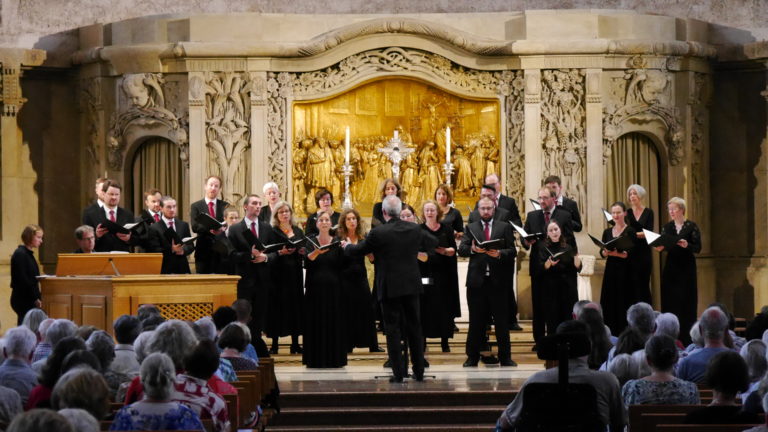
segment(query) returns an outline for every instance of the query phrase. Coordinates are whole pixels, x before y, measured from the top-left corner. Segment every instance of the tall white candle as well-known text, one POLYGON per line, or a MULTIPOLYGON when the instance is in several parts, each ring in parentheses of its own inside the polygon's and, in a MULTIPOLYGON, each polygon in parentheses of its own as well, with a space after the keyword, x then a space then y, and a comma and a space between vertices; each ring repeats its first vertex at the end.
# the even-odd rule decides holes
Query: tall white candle
POLYGON ((396 140, 398 139, 398 135, 399 133, 396 129, 394 132, 394 139, 396 140))
POLYGON ((345 164, 349 165, 350 161, 350 130, 349 126, 347 126, 345 132, 345 164))
POLYGON ((451 132, 450 127, 446 127, 446 163, 450 163, 450 159, 451 141, 451 132))

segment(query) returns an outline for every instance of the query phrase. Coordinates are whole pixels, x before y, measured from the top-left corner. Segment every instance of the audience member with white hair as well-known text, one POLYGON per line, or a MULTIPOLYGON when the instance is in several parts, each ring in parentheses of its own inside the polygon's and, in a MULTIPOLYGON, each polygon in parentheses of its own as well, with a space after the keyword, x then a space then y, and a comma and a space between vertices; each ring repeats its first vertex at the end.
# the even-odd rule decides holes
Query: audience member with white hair
MULTIPOLYGON (((629 307, 627 311, 627 318, 628 326, 620 335, 615 345, 608 354, 608 358, 605 363, 601 366, 600 370, 609 370, 610 364, 617 355, 622 354, 626 354, 630 356, 637 351, 644 349, 646 342, 654 332, 655 328, 655 314, 652 308, 648 303, 640 302, 629 307)), ((629 368, 639 374, 639 367, 637 363, 634 368, 629 368)), ((637 374, 634 376, 630 376, 631 379, 640 378, 637 374)))
POLYGON ((42 322, 48 318, 47 314, 43 310, 39 308, 33 308, 26 313, 22 322, 22 325, 28 328, 35 333, 39 341, 41 340, 39 332, 39 327, 42 322))
POLYGON ((58 413, 67 419, 76 432, 100 432, 100 425, 96 418, 87 411, 80 408, 66 408, 58 411, 58 413))
POLYGON ((22 404, 26 403, 30 392, 37 384, 38 380, 37 375, 30 365, 30 363, 37 340, 35 334, 26 327, 22 326, 9 329, 5 334, 3 351, 6 359, 0 367, 0 386, 4 386, 16 391, 21 398, 22 404))
POLYGON ((19 394, 15 391, 6 387, 0 386, 0 431, 4 431, 16 415, 17 415, 24 411, 19 394))
POLYGON ((46 338, 47 332, 49 328, 55 321, 55 319, 47 318, 41 322, 36 333, 38 337, 38 343, 34 351, 32 361, 33 364, 38 361, 46 358, 52 353, 52 345, 46 338))
POLYGON ((768 371, 768 364, 766 345, 763 341, 756 339, 748 342, 740 349, 739 353, 746 363, 748 368, 750 383, 748 390, 740 395, 742 402, 746 401, 751 393, 757 390, 761 381, 768 371))
POLYGON ((134 376, 113 371, 111 366, 115 358, 115 344, 113 338, 103 330, 93 332, 86 342, 88 350, 96 356, 100 362, 101 368, 97 371, 102 374, 108 386, 110 393, 110 398, 114 399, 121 384, 132 381, 134 376))
POLYGON ((709 361, 717 354, 729 350, 724 344, 725 333, 728 329, 728 318, 720 308, 716 307, 710 307, 703 312, 699 320, 699 326, 704 342, 704 347, 697 351, 691 353, 680 361, 678 368, 678 377, 685 380, 694 382, 698 384, 703 384, 709 361))
MULTIPOLYGON (((45 340, 51 345, 51 349, 55 348, 56 344, 65 337, 74 336, 78 328, 74 322, 66 319, 56 319, 48 328, 45 334, 44 342, 45 340)), ((34 362, 32 365, 33 370, 39 373, 44 365, 45 360, 44 358, 34 362)))

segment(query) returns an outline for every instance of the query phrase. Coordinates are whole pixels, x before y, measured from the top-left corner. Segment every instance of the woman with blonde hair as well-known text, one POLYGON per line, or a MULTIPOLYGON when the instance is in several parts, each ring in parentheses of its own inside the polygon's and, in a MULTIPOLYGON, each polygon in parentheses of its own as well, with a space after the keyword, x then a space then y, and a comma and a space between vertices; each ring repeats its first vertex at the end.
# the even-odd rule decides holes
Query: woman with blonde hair
POLYGON ((26 313, 32 309, 42 307, 41 295, 37 278, 40 274, 39 268, 34 256, 33 250, 39 248, 43 241, 43 230, 39 225, 30 224, 25 227, 21 235, 23 244, 18 246, 11 256, 11 287, 12 291, 10 299, 11 307, 17 315, 17 325, 21 326, 26 313))
POLYGON ((627 190, 627 198, 629 205, 626 214, 626 222, 635 232, 635 245, 628 259, 628 265, 634 289, 629 294, 635 302, 643 302, 651 304, 650 279, 652 268, 652 261, 651 250, 645 238, 643 229, 654 231, 654 217, 653 210, 644 206, 644 200, 647 194, 645 188, 637 184, 631 184, 627 190))

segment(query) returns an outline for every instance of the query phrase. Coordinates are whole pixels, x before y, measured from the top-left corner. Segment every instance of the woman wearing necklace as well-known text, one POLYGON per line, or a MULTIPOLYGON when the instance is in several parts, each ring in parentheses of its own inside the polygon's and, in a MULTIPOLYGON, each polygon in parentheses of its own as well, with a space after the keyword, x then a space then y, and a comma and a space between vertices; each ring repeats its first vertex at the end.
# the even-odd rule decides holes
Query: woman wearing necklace
POLYGON ((326 212, 330 214, 332 227, 331 230, 332 235, 335 231, 335 227, 338 225, 340 214, 332 209, 334 201, 333 194, 328 190, 324 188, 319 189, 315 195, 315 200, 317 208, 317 212, 309 216, 306 225, 306 235, 309 236, 318 233, 317 222, 318 217, 321 213, 326 212))
MULTIPOLYGON (((271 353, 276 354, 279 346, 278 338, 291 335, 290 354, 301 353, 302 349, 298 342, 302 324, 303 286, 302 257, 305 252, 304 247, 292 247, 284 246, 278 252, 278 256, 271 269, 273 283, 269 295, 269 310, 267 318, 267 336, 272 338, 272 344, 271 353)), ((304 238, 304 233, 295 223, 291 206, 286 201, 280 201, 275 205, 272 220, 273 229, 272 240, 276 242, 285 242, 294 241, 304 238)))
MULTIPOLYGON (((367 348, 372 352, 383 352, 378 343, 375 322, 375 303, 371 293, 365 261, 365 257, 344 254, 341 275, 343 295, 342 314, 345 318, 346 339, 348 352, 352 352, 355 347, 367 348)), ((356 244, 364 239, 361 215, 355 209, 347 209, 342 212, 337 233, 338 238, 345 239, 348 243, 356 244)), ((373 262, 374 258, 372 254, 368 256, 369 261, 373 262)))
POLYGON ((655 248, 659 251, 666 251, 666 261, 664 265, 661 280, 661 311, 674 313, 678 318, 680 323, 680 338, 686 345, 690 343, 690 337, 683 329, 690 329, 697 319, 697 275, 695 254, 701 252, 701 234, 697 225, 685 218, 686 203, 684 199, 677 197, 672 197, 666 204, 671 221, 662 227, 662 234, 668 234, 679 238, 675 246, 668 249, 661 246, 655 248))
MULTIPOLYGON (((453 194, 450 186, 441 183, 438 187, 434 195, 435 200, 443 215, 441 222, 451 228, 454 234, 455 241, 459 242, 463 234, 464 224, 463 217, 460 211, 453 207, 453 194)), ((453 318, 457 318, 461 316, 461 311, 459 287, 458 272, 456 271, 451 273, 451 277, 455 276, 455 281, 450 281, 446 287, 450 290, 447 294, 450 308, 453 318)), ((457 258, 455 253, 452 257, 445 257, 453 261, 453 268, 457 268, 457 258)))
POLYGON ((308 237, 307 246, 306 277, 304 349, 302 361, 308 368, 339 368, 347 364, 347 347, 343 333, 344 325, 344 316, 342 312, 342 281, 341 277, 344 253, 340 247, 321 248, 337 241, 330 233, 331 225, 331 212, 321 211, 318 215, 316 225, 318 233, 308 237))
MULTIPOLYGON (((627 327, 626 314, 629 307, 638 301, 633 298, 633 294, 627 287, 633 287, 633 276, 629 269, 631 253, 627 251, 607 250, 603 248, 600 252, 601 256, 606 258, 605 270, 603 278, 600 302, 603 310, 604 321, 614 335, 620 334, 627 327)), ((626 205, 622 202, 616 202, 609 208, 615 225, 606 229, 602 236, 602 242, 606 243, 621 236, 628 236, 632 239, 636 238, 634 229, 626 224, 626 205)))
POLYGON ((630 206, 628 210, 626 219, 627 223, 635 232, 635 244, 628 259, 630 272, 632 276, 632 282, 634 289, 631 295, 634 303, 639 302, 651 303, 650 280, 652 269, 652 262, 651 249, 645 239, 643 229, 654 231, 654 215, 652 210, 644 206, 644 199, 646 195, 646 190, 638 184, 628 186, 627 195, 630 206))
POLYGON ((539 250, 539 275, 541 288, 543 293, 543 302, 547 305, 544 318, 546 325, 547 336, 555 334, 556 328, 563 322, 571 319, 573 304, 578 300, 577 281, 577 274, 581 269, 581 259, 571 246, 567 244, 565 238, 562 234, 562 229, 556 221, 552 220, 547 226, 547 237, 543 246, 539 250))
POLYGON ((442 351, 450 352, 448 339, 453 337, 453 322, 454 314, 452 300, 452 291, 456 288, 453 284, 458 282, 456 259, 456 245, 453 228, 441 222, 443 214, 438 205, 435 201, 429 200, 422 205, 422 218, 424 222, 420 227, 438 239, 438 247, 427 252, 428 258, 426 262, 419 262, 424 291, 421 297, 421 319, 424 338, 440 338, 442 351))

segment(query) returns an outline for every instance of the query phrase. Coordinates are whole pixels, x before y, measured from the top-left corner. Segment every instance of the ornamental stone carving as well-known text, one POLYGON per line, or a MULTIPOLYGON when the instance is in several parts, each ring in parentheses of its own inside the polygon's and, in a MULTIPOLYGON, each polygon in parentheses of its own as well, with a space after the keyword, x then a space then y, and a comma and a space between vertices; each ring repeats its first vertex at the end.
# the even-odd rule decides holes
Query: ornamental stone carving
POLYGON ((287 99, 292 93, 294 86, 294 75, 285 72, 279 73, 269 72, 267 76, 266 89, 268 95, 267 100, 267 144, 268 148, 267 161, 269 178, 280 186, 281 190, 287 190, 287 175, 288 129, 287 110, 288 104, 287 99))
MULTIPOLYGON (((706 129, 707 107, 708 99, 706 93, 706 75, 702 73, 693 73, 691 92, 689 103, 693 120, 691 127, 691 151, 692 195, 698 197, 703 196, 703 186, 705 173, 705 169, 704 165, 705 161, 704 149, 707 133, 706 129)), ((697 218, 701 218, 703 214, 703 206, 704 200, 693 200, 693 215, 697 218)))
POLYGON ((88 138, 85 145, 86 152, 92 165, 98 168, 100 161, 101 146, 103 133, 101 131, 101 119, 103 115, 101 99, 101 91, 102 79, 98 77, 82 80, 80 84, 80 107, 85 119, 88 138))
POLYGON ((109 135, 107 139, 108 161, 110 169, 118 171, 122 170, 126 145, 125 140, 125 133, 132 128, 138 128, 138 134, 147 135, 163 136, 179 146, 181 159, 188 166, 187 132, 180 122, 176 114, 166 108, 166 98, 163 91, 164 79, 161 74, 149 73, 140 74, 125 74, 119 83, 119 91, 122 96, 118 98, 118 108, 111 117, 109 135))
POLYGON ((524 128, 524 113, 523 108, 525 84, 522 71, 506 71, 497 73, 499 81, 499 93, 503 100, 504 114, 506 118, 506 143, 507 193, 521 205, 524 201, 525 177, 525 159, 523 138, 524 128))

